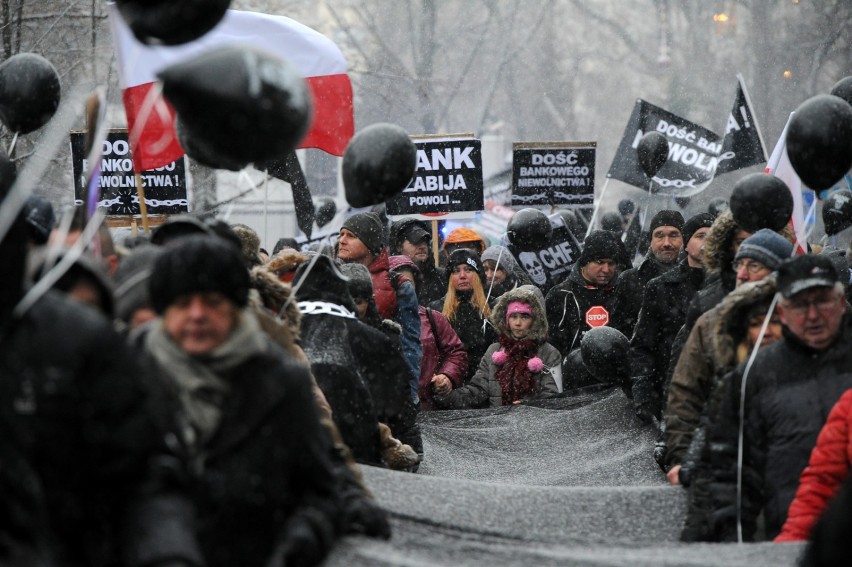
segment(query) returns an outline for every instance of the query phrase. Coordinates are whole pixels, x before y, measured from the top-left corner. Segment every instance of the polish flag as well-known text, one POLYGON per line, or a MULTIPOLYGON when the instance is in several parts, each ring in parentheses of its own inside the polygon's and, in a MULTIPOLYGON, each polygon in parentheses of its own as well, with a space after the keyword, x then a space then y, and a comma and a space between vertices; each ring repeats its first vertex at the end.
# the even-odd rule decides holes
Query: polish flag
POLYGON ((786 135, 793 113, 791 113, 779 139, 766 165, 765 173, 774 175, 785 182, 792 194, 794 205, 791 221, 797 239, 795 250, 795 254, 803 254, 807 252, 807 237, 802 195, 803 184, 791 163, 788 156, 786 146, 786 135))
POLYGON ((156 74, 168 66, 194 57, 211 48, 234 44, 249 45, 280 56, 295 66, 307 81, 313 100, 313 117, 310 129, 299 147, 320 149, 341 157, 354 132, 352 87, 347 72, 347 64, 338 47, 328 38, 312 29, 286 17, 230 9, 215 28, 197 40, 177 46, 148 46, 137 40, 113 4, 109 4, 109 18, 117 56, 120 79, 135 167, 138 172, 168 165, 184 154, 174 131, 174 111, 159 93, 156 83, 156 74))

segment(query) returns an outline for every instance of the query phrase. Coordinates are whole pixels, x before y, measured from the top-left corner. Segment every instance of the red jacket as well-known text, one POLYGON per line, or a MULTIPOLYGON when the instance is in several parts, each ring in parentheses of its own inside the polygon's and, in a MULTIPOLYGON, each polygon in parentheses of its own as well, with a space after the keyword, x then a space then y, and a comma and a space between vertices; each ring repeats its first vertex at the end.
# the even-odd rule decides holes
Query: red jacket
POLYGON ((387 248, 383 247, 380 253, 368 267, 371 277, 373 285, 373 295, 377 308, 382 319, 386 319, 395 320, 398 307, 397 302, 396 291, 391 283, 389 271, 389 265, 387 248))
POLYGON ((801 474, 799 485, 794 499, 789 508, 786 520, 780 534, 775 538, 775 542, 799 541, 807 539, 811 530, 832 498, 837 493, 848 474, 852 460, 852 390, 847 390, 832 409, 812 451, 808 465, 801 474))
POLYGON ((431 400, 432 398, 431 379, 435 374, 444 374, 453 382, 454 388, 460 386, 467 369, 467 353, 454 329, 444 315, 440 312, 432 310, 432 315, 441 348, 439 352, 429 319, 425 307, 420 306, 419 311, 421 326, 421 342, 423 349, 418 391, 422 409, 427 410, 432 408, 431 400), (444 355, 439 366, 439 358, 444 355))

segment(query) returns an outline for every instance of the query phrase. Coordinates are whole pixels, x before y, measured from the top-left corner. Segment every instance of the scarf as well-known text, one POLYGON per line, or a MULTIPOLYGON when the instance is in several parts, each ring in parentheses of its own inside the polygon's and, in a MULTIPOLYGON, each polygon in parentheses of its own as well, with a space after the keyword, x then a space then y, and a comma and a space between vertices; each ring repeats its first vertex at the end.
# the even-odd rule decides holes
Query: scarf
POLYGON ((536 355, 538 346, 535 341, 528 339, 516 340, 502 333, 498 340, 506 356, 505 362, 498 368, 495 375, 501 386, 502 398, 502 405, 509 405, 516 401, 535 393, 537 389, 536 382, 532 373, 527 366, 529 360, 536 355))
POLYGON ((267 350, 268 343, 254 314, 248 308, 238 314, 234 329, 224 343, 206 355, 198 357, 190 356, 174 342, 164 329, 162 319, 156 319, 145 339, 145 347, 158 363, 162 370, 172 378, 178 387, 181 405, 191 428, 186 432, 187 442, 194 452, 198 452, 212 437, 218 428, 226 398, 230 390, 230 384, 222 377, 250 358, 267 350))

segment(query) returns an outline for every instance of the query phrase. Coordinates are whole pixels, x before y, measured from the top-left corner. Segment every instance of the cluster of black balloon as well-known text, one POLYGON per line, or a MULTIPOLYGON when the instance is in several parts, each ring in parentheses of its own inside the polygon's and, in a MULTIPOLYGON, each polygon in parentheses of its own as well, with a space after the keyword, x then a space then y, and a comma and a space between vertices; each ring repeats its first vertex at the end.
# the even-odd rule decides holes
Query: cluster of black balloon
POLYGON ((40 128, 50 120, 58 108, 61 94, 60 80, 55 68, 46 58, 34 53, 19 53, 5 60, 0 66, 0 120, 11 131, 18 134, 27 134, 40 128))

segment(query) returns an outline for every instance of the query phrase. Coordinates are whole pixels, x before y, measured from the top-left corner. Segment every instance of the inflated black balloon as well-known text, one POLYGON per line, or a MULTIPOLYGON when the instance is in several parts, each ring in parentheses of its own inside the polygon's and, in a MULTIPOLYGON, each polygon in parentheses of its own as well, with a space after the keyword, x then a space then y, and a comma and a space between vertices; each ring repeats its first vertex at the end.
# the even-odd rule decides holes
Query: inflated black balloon
POLYGON ((833 95, 817 95, 802 103, 795 111, 789 123, 786 138, 787 153, 794 169, 804 183, 810 188, 818 192, 832 186, 844 176, 852 166, 852 106, 842 99, 833 95))
POLYGON ((115 0, 119 11, 139 42, 150 44, 177 45, 198 39, 216 26, 223 17, 230 5, 231 0, 115 0))
POLYGON ((225 169, 233 171, 238 171, 247 166, 250 162, 243 160, 237 160, 228 155, 220 153, 219 149, 214 147, 210 144, 205 139, 194 136, 188 129, 178 115, 175 122, 175 128, 178 141, 188 156, 197 162, 208 167, 216 169, 225 169))
POLYGON ((214 155, 227 156, 235 163, 252 163, 273 160, 294 149, 306 134, 311 120, 311 100, 307 85, 295 67, 280 58, 247 46, 225 46, 204 52, 197 57, 171 66, 157 74, 163 85, 163 95, 171 103, 189 136, 209 148, 214 155))
POLYGON ((32 53, 18 53, 0 64, 0 119, 10 131, 25 134, 38 129, 50 120, 59 106, 61 91, 60 81, 56 70, 50 62, 42 56, 32 53))
POLYGON ((745 230, 753 233, 763 228, 779 231, 789 222, 794 206, 792 194, 784 181, 770 174, 759 172, 747 175, 741 178, 735 183, 730 200, 730 210, 736 224, 745 230))
POLYGON ((830 92, 831 95, 837 96, 844 100, 849 104, 852 105, 852 76, 848 76, 835 83, 830 92))
POLYGON ((315 220, 318 227, 324 226, 333 220, 337 212, 336 202, 331 197, 320 197, 315 204, 315 220))
POLYGON ((624 334, 610 326, 601 326, 592 328, 585 332, 581 340, 580 348, 584 365, 590 374, 602 382, 609 383, 617 383, 626 376, 629 376, 630 368, 630 342, 624 334))
POLYGON ((507 228, 507 236, 511 244, 522 251, 528 252, 537 251, 547 247, 552 235, 552 225, 546 214, 536 208, 525 208, 516 212, 509 221, 507 228))
POLYGON ((822 216, 826 234, 832 236, 851 226, 852 226, 852 191, 848 190, 841 190, 832 193, 824 200, 822 211, 822 216))
POLYGON ((624 228, 621 214, 613 210, 602 215, 601 220, 601 229, 621 235, 624 228))
POLYGON ((667 140, 660 132, 652 131, 644 134, 640 140, 637 147, 638 161, 645 174, 651 179, 666 162, 668 158, 669 148, 667 140))
POLYGON ((351 139, 344 153, 342 165, 342 177, 347 202, 356 209, 381 203, 398 194, 406 187, 413 177, 416 166, 416 148, 406 131, 397 125, 386 123, 377 123, 364 128, 351 139))

